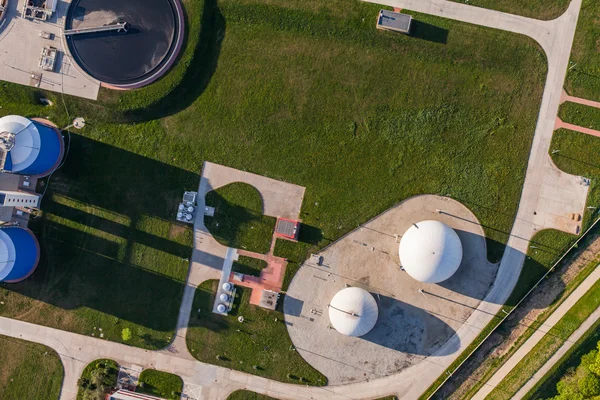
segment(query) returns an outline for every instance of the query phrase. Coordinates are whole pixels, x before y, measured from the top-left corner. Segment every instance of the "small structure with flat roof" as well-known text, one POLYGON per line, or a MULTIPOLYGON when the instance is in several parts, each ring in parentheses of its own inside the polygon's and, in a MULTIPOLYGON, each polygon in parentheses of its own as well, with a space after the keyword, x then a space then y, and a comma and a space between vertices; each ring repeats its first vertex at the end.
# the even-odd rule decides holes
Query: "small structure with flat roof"
POLYGON ((377 21, 377 29, 388 30, 408 34, 410 33, 410 31, 412 20, 412 16, 396 12, 381 9, 377 21))
POLYGON ((275 232, 277 236, 290 240, 297 241, 299 232, 299 228, 300 222, 294 220, 283 218, 278 218, 276 223, 275 232))

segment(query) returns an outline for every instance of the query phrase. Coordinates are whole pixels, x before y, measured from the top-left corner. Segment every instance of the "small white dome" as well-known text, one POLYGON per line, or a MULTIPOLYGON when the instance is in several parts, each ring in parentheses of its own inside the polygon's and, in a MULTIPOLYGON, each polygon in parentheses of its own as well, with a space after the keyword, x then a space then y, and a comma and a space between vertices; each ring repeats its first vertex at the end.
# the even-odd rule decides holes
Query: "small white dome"
POLYGON ((370 293, 363 289, 356 287, 349 287, 339 291, 332 299, 329 306, 329 318, 332 325, 338 332, 347 336, 362 336, 369 332, 374 326, 377 321, 378 315, 378 307, 376 301, 370 293))
POLYGON ((462 260, 463 251, 460 239, 455 231, 444 223, 437 221, 429 220, 413 224, 402 237, 399 248, 401 265, 410 276, 419 281, 427 283, 438 283, 449 279, 458 269, 462 260))
POLYGON ((224 313, 226 310, 226 306, 222 304, 218 304, 217 309, 218 312, 220 313, 224 313))
POLYGON ((230 282, 224 282, 222 286, 223 290, 229 291, 232 290, 233 286, 230 282))
POLYGON ((221 293, 221 295, 219 297, 221 301, 225 302, 229 300, 229 295, 225 293, 221 293))

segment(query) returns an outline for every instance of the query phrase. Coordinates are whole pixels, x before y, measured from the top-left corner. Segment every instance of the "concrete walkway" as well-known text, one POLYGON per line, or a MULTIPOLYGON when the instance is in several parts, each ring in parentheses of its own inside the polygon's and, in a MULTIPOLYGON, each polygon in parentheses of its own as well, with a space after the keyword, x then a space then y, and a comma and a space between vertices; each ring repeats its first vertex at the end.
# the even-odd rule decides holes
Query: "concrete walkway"
POLYGON ((600 108, 600 102, 598 102, 581 98, 568 95, 563 89, 563 93, 561 99, 561 105, 565 102, 571 102, 580 104, 596 108, 600 108))
POLYGON ((496 388, 500 383, 515 367, 518 363, 526 357, 529 353, 541 340, 581 298, 600 278, 600 268, 596 268, 577 288, 548 318, 543 324, 543 328, 538 329, 502 366, 475 395, 472 400, 482 400, 496 388))
POLYGON ((517 393, 512 399, 522 399, 544 376, 553 366, 559 362, 561 358, 565 355, 570 348, 574 346, 577 342, 600 318, 600 308, 597 308, 582 324, 565 342, 560 348, 532 377, 517 393))
MULTIPOLYGON (((215 240, 201 229, 194 232, 195 245, 192 263, 177 326, 177 336, 173 346, 161 352, 152 352, 102 340, 0 317, 0 334, 46 344, 59 352, 65 368, 65 378, 61 399, 74 399, 77 380, 85 364, 97 358, 105 357, 146 367, 153 367, 182 376, 186 385, 202 385, 201 399, 225 399, 231 391, 243 388, 282 399, 372 399, 393 393, 400 394, 403 399, 416 399, 451 363, 479 333, 506 300, 517 282, 530 238, 538 229, 551 228, 565 229, 564 216, 569 213, 583 213, 588 188, 582 188, 577 177, 571 176, 556 169, 550 160, 548 153, 577 21, 582 0, 573 0, 564 15, 552 21, 540 21, 442 0, 378 0, 373 2, 527 35, 540 43, 548 58, 548 74, 518 213, 496 280, 489 294, 474 313, 458 331, 455 338, 460 341, 460 350, 446 356, 432 355, 419 364, 394 375, 366 382, 320 388, 289 385, 191 360, 185 349, 185 334, 196 286, 204 280, 219 276, 220 271, 210 267, 215 264, 214 259, 223 258, 220 250, 204 256, 198 246, 215 240), (204 264, 208 268, 193 268, 204 264)), ((202 187, 198 197, 203 198, 209 186, 202 187)), ((204 210, 204 204, 199 204, 199 209, 204 210)), ((442 348, 439 354, 443 354, 447 349, 442 348)), ((265 212, 268 203, 265 198, 265 212)))
POLYGON ((555 129, 566 129, 578 132, 597 137, 600 137, 600 131, 589 128, 587 128, 562 121, 558 116, 556 119, 555 129))

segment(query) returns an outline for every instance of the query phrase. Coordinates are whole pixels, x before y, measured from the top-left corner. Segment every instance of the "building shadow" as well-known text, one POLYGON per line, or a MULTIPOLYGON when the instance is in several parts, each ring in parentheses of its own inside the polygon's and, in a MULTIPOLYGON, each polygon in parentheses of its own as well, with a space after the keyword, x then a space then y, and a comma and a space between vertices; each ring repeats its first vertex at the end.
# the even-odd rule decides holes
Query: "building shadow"
MULTIPOLYGON (((42 256, 38 267, 32 276, 21 282, 4 286, 8 290, 39 301, 67 310, 88 308, 158 331, 174 330, 185 283, 126 262, 120 258, 120 247, 117 243, 50 221, 43 221, 42 232, 36 232, 41 244, 42 256)), ((187 268, 187 263, 182 263, 181 268, 187 268)))
MULTIPOLYGON (((40 264, 31 277, 17 284, 0 284, 0 292, 12 292, 31 299, 15 296, 14 300, 31 307, 36 300, 66 310, 85 309, 97 310, 98 314, 86 312, 95 319, 104 314, 158 331, 167 332, 175 328, 192 250, 192 225, 177 223, 175 215, 184 190, 194 190, 198 187, 199 175, 116 147, 71 133, 70 152, 63 167, 53 175, 42 201, 43 216, 31 221, 29 225, 39 239, 41 250, 40 264)), ((148 346, 166 345, 165 337, 145 337, 148 346)), ((19 316, 17 308, 4 313, 7 317, 19 316)), ((32 321, 45 323, 42 317, 34 315, 32 321)), ((65 324, 65 329, 74 329, 72 325, 65 324)), ((66 314, 61 315, 68 320, 74 319, 66 314)))
POLYGON ((436 43, 446 44, 449 32, 449 30, 418 20, 413 20, 411 25, 410 36, 415 38, 424 40, 436 43))
POLYGON ((365 340, 396 351, 417 355, 428 356, 440 351, 439 356, 454 354, 460 347, 460 340, 450 340, 455 333, 454 329, 432 313, 389 296, 376 295, 379 307, 379 315, 377 323, 374 328, 360 339, 365 340))
MULTIPOLYGON (((216 71, 223 41, 225 37, 226 27, 226 21, 218 6, 217 0, 205 0, 202 15, 200 34, 196 47, 193 51, 194 55, 180 83, 168 94, 155 103, 143 108, 128 111, 122 118, 123 122, 130 123, 160 119, 177 113, 187 108, 199 97, 203 94, 216 71)), ((189 34, 186 29, 183 49, 189 42, 189 34)), ((188 17, 186 14, 186 25, 189 25, 188 17)), ((177 63, 181 60, 182 51, 178 58, 177 63)))

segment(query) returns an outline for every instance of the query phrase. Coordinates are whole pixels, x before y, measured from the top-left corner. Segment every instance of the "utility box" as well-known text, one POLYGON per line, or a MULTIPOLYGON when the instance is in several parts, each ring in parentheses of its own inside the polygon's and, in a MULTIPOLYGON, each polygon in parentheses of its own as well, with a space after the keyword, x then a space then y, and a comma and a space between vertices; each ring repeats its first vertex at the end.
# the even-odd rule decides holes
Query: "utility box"
POLYGON ((409 34, 412 22, 412 16, 405 14, 395 12, 386 10, 381 10, 377 19, 377 29, 393 31, 402 33, 409 34))

